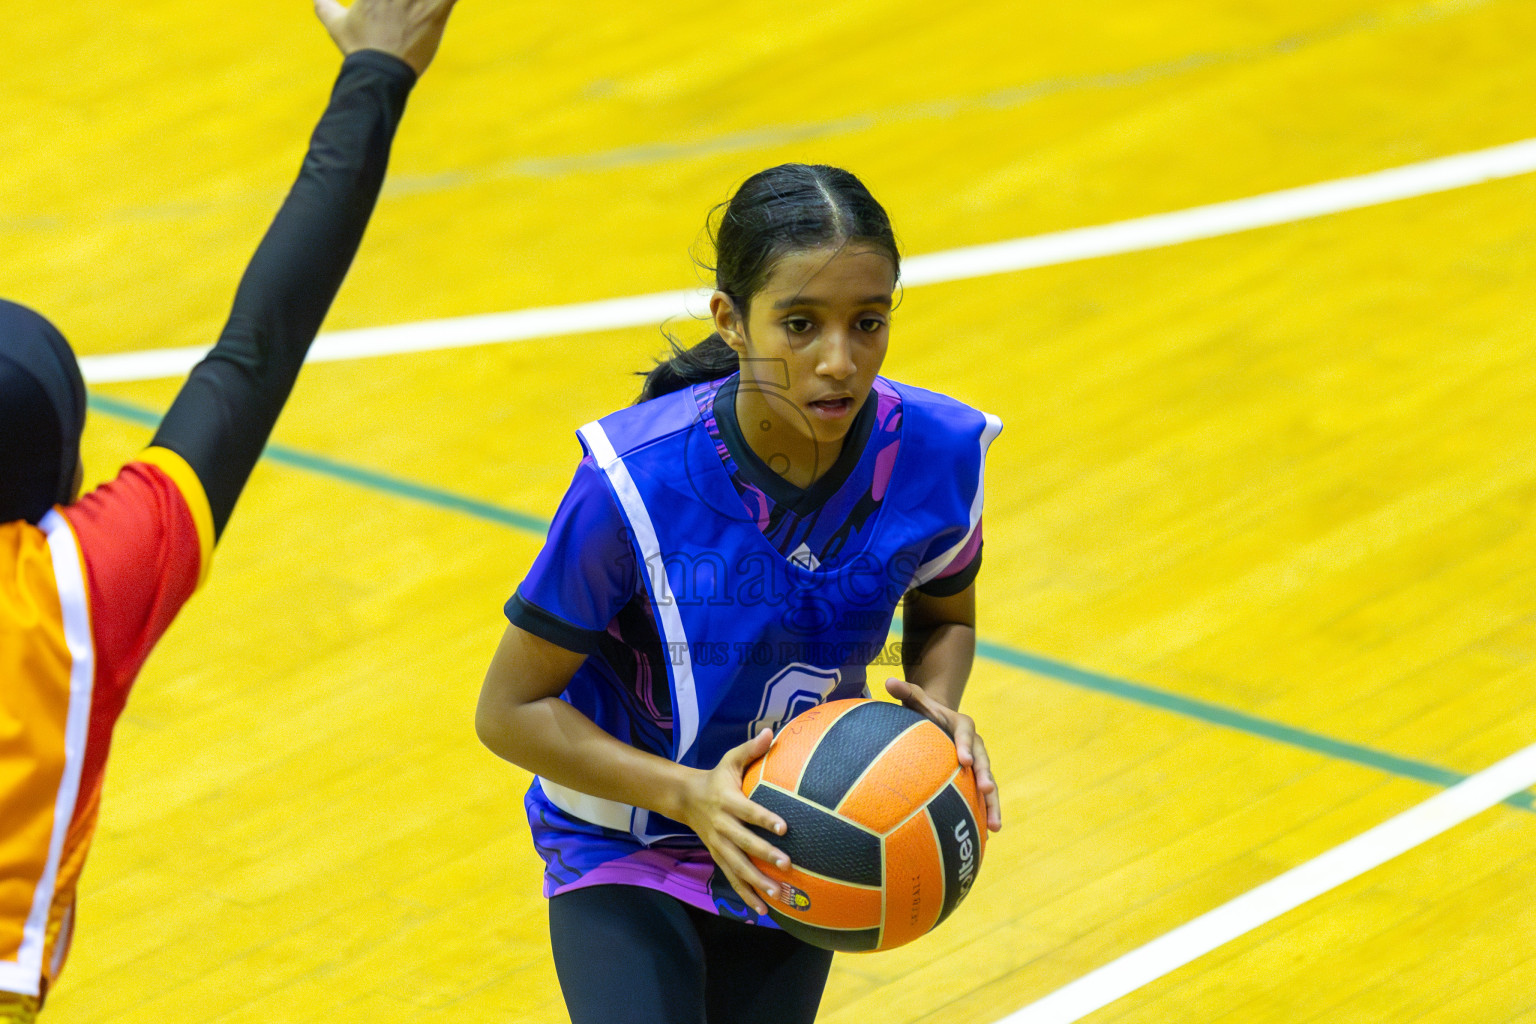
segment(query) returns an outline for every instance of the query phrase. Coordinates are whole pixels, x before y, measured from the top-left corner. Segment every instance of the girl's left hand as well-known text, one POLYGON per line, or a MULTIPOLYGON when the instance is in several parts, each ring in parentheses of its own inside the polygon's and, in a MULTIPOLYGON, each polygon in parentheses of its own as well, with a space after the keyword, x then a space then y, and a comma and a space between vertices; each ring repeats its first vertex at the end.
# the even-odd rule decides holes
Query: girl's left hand
POLYGON ((954 741, 960 764, 972 767, 979 792, 985 803, 988 829, 993 832, 999 832, 1002 824, 998 788, 991 772, 989 759, 982 739, 976 732, 973 719, 969 716, 947 707, 926 693, 920 686, 898 678, 889 678, 886 682, 887 692, 906 706, 926 716, 946 731, 954 741))
POLYGON ((745 769, 752 762, 765 754, 772 740, 772 731, 765 728, 749 741, 728 751, 713 770, 683 769, 685 780, 678 793, 682 807, 671 816, 692 828, 708 850, 715 863, 737 894, 762 917, 769 913, 761 895, 777 896, 777 885, 760 870, 751 858, 775 864, 783 872, 791 868, 788 856, 752 830, 750 826, 781 837, 788 829, 781 817, 746 797, 741 790, 745 769))

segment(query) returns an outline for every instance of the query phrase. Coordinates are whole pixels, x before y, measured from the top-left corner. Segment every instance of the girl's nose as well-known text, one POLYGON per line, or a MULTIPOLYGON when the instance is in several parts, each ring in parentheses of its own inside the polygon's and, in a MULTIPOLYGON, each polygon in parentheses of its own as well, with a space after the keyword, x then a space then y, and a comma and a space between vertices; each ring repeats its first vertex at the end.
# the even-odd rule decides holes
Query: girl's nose
POLYGON ((820 376, 841 380, 851 377, 855 371, 852 355, 852 347, 844 332, 829 332, 823 335, 818 356, 817 372, 820 376))

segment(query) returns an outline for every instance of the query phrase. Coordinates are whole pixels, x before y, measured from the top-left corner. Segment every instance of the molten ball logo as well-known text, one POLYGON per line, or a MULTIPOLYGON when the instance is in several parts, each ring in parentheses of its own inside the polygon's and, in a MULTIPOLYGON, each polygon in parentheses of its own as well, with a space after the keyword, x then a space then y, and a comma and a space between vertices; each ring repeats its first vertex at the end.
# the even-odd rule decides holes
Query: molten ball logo
POLYGON ((954 838, 956 842, 960 859, 959 884, 959 894, 962 899, 967 894, 975 879, 976 871, 976 845, 968 822, 962 820, 954 826, 954 838))

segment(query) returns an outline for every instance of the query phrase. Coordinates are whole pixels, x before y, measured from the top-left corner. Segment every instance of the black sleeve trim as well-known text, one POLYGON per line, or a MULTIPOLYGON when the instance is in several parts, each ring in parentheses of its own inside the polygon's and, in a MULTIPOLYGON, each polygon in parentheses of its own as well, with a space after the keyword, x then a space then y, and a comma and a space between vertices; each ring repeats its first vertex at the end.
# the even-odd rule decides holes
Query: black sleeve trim
POLYGON ((589 630, 563 620, 551 612, 526 600, 517 592, 505 604, 505 613, 510 623, 538 637, 574 653, 591 654, 597 651, 602 637, 606 635, 605 630, 589 630))
POLYGON ((151 442, 179 453, 197 474, 208 496, 216 534, 220 535, 290 392, 306 354, 352 262, 382 186, 392 142, 416 75, 405 62, 380 51, 360 51, 345 58, 326 110, 315 129, 297 179, 242 276, 228 320, 212 352, 191 373, 151 442))
POLYGON ((953 575, 936 579, 914 589, 926 596, 939 598, 953 596, 962 592, 974 583, 981 567, 984 542, 977 549, 975 556, 965 568, 953 575))

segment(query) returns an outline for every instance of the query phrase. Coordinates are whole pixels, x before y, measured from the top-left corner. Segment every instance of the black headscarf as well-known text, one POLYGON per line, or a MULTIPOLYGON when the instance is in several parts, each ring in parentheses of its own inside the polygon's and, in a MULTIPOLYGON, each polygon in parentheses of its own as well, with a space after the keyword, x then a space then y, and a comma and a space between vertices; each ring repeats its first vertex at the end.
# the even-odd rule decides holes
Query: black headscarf
POLYGON ((45 318, 23 306, 0 299, 0 523, 23 519, 36 524, 52 505, 70 501, 86 413, 86 392, 77 360, 61 333, 45 318))

